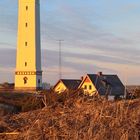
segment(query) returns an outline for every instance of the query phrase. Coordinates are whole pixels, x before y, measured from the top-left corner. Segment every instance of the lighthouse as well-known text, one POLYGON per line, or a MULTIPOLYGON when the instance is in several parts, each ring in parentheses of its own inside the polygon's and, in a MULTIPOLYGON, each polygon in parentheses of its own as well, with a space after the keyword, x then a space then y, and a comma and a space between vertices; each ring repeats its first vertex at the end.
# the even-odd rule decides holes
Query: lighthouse
POLYGON ((41 52, 40 33, 40 5, 39 0, 18 0, 18 24, 17 43, 16 62, 15 81, 15 89, 32 90, 36 90, 41 88, 42 86, 42 79, 41 60, 41 52))

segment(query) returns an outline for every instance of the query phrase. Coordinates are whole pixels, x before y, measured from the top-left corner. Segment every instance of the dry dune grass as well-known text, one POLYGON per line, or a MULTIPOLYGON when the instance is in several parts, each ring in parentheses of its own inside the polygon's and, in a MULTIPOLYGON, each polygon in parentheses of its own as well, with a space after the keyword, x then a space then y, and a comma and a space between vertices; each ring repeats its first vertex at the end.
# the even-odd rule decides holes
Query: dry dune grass
POLYGON ((0 136, 1 139, 18 140, 74 140, 92 140, 90 139, 97 140, 140 140, 140 99, 124 101, 119 101, 113 102, 104 100, 100 98, 91 98, 84 96, 80 94, 71 93, 71 94, 66 93, 62 95, 57 95, 50 92, 43 100, 45 106, 44 108, 11 116, 7 116, 1 120, 0 125, 0 129, 2 133, 0 136))

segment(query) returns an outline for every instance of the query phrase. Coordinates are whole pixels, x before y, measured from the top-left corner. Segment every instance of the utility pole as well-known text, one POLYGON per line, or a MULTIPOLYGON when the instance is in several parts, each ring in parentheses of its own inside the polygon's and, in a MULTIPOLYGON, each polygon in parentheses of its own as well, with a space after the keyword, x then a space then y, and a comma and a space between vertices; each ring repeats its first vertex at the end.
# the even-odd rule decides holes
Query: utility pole
POLYGON ((59 44, 59 79, 63 78, 62 77, 62 41, 65 41, 63 40, 58 40, 59 44))

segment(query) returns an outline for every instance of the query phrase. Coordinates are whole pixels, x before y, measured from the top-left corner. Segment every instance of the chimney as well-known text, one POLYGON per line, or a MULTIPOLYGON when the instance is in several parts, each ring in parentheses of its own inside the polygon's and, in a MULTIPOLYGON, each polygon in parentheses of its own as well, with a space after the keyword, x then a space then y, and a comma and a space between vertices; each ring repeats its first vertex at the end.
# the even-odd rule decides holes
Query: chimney
POLYGON ((82 80, 85 78, 82 76, 81 79, 82 80))
POLYGON ((102 76, 103 75, 102 72, 98 72, 97 74, 98 76, 102 76))

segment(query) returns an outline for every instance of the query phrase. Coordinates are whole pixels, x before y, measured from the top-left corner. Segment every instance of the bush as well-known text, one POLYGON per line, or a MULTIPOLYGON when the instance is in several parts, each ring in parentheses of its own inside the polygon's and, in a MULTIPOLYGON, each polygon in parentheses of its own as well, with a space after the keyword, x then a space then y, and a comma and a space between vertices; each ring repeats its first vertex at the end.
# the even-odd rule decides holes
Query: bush
POLYGON ((140 88, 137 88, 132 91, 128 93, 127 99, 133 99, 140 98, 140 88))

